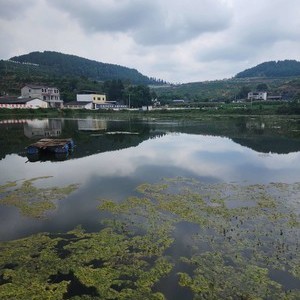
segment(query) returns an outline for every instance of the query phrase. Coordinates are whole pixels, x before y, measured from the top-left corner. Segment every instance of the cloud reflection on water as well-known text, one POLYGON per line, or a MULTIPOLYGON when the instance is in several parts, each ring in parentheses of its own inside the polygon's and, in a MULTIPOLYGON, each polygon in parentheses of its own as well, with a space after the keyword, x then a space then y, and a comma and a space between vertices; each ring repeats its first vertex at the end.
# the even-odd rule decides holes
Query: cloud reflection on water
POLYGON ((175 176, 180 176, 187 173, 193 174, 197 177, 208 177, 213 178, 217 181, 243 181, 258 182, 278 181, 289 182, 300 181, 300 152, 285 154, 261 154, 235 143, 228 138, 211 136, 183 134, 169 134, 161 137, 145 141, 137 146, 121 150, 96 154, 77 159, 73 159, 61 162, 47 162, 25 163, 26 159, 15 155, 8 155, 0 164, 1 169, 6 171, 1 173, 0 178, 1 182, 47 175, 53 176, 50 184, 67 184, 77 182, 84 183, 98 177, 135 177, 137 171, 151 166, 151 170, 159 169, 160 174, 153 174, 153 180, 158 180, 162 177, 165 169, 167 174, 171 174, 167 170, 173 168, 177 170, 175 176))
POLYGON ((34 182, 43 187, 66 185, 79 182, 80 188, 71 197, 58 203, 59 209, 54 212, 49 220, 33 220, 19 215, 16 209, 9 207, 1 207, 0 214, 5 214, 5 218, 1 218, 0 225, 0 240, 21 237, 33 232, 46 231, 66 231, 75 227, 78 223, 83 224, 88 228, 99 226, 99 214, 96 209, 99 197, 121 200, 132 194, 136 186, 143 182, 158 182, 163 177, 192 177, 209 182, 237 182, 258 183, 281 182, 289 183, 294 182, 300 182, 300 152, 285 154, 262 154, 234 142, 228 138, 211 136, 184 134, 168 134, 157 138, 146 140, 137 146, 115 151, 105 152, 59 162, 44 162, 26 163, 27 158, 16 155, 8 155, 0 161, 0 180, 1 184, 8 181, 22 180, 42 176, 52 176, 54 177, 34 182))

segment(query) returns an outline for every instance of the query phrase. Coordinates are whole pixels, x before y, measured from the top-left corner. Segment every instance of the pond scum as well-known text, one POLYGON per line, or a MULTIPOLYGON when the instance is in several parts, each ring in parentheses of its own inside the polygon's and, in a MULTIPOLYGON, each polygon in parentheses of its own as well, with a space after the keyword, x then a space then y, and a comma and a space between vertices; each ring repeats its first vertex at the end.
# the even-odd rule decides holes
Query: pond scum
MULTIPOLYGON (((105 227, 100 232, 87 233, 79 226, 72 231, 65 233, 41 233, 18 240, 0 243, 0 299, 165 299, 164 291, 176 287, 187 290, 193 299, 300 299, 300 259, 299 255, 300 229, 299 210, 300 183, 288 184, 244 185, 233 183, 206 184, 190 179, 177 178, 164 180, 158 184, 144 184, 137 187, 138 196, 128 198, 121 202, 100 198, 99 210, 110 216, 103 220, 105 227), (187 266, 176 273, 174 286, 162 286, 162 282, 183 265, 187 266), (183 243, 179 257, 174 255, 172 249, 183 243)), ((1 203, 16 206, 21 212, 36 217, 41 216, 42 210, 29 214, 27 210, 34 209, 28 196, 23 199, 25 203, 21 204, 14 199, 29 187, 31 197, 36 198, 41 193, 41 189, 32 189, 33 180, 25 182, 16 195, 13 182, 0 187, 1 203)), ((65 188, 68 192, 75 189, 75 185, 65 188)))
POLYGON ((13 206, 19 209, 21 214, 29 217, 40 218, 45 217, 45 213, 52 210, 56 209, 55 201, 63 199, 78 188, 78 185, 74 184, 64 187, 40 188, 34 186, 34 182, 40 180, 49 178, 52 176, 46 176, 42 177, 39 177, 28 180, 24 180, 21 184, 21 186, 19 181, 9 182, 7 184, 0 186, 0 204, 13 206))

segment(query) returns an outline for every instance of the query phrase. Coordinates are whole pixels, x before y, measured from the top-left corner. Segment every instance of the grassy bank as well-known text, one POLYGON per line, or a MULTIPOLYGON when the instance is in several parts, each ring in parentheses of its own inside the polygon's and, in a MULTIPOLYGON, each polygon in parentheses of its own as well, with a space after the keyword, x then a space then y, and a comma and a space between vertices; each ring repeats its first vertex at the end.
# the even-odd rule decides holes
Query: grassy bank
POLYGON ((255 102, 251 103, 232 103, 228 104, 220 103, 209 103, 197 106, 182 106, 154 109, 150 111, 132 110, 123 110, 119 111, 107 110, 91 110, 81 109, 77 110, 67 109, 0 109, 0 119, 16 118, 57 117, 71 117, 92 115, 97 116, 109 115, 113 114, 117 116, 139 116, 143 115, 176 117, 189 116, 187 117, 210 115, 300 115, 300 103, 296 102, 255 102))

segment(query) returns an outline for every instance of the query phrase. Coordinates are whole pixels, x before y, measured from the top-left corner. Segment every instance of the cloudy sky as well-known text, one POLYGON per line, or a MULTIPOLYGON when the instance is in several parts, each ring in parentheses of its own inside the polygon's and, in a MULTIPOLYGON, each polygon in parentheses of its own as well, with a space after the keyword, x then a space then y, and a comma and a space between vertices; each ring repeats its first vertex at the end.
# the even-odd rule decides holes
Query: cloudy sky
POLYGON ((8 59, 13 56, 25 54, 34 51, 50 50, 79 56, 103 62, 121 65, 137 69, 145 75, 163 79, 170 82, 181 83, 228 78, 245 69, 269 60, 300 59, 300 0, 294 0, 95 0, 0 0, 0 59, 8 59))

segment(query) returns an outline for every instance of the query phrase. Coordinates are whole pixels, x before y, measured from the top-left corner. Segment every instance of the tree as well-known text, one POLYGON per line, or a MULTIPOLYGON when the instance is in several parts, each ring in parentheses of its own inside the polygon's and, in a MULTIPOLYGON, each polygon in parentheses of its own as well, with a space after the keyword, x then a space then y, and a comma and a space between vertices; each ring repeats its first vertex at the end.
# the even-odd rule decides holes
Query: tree
POLYGON ((264 83, 261 83, 257 85, 256 90, 259 91, 267 91, 268 89, 268 85, 264 83))
POLYGON ((130 97, 130 107, 134 107, 136 108, 138 107, 151 105, 151 101, 152 99, 150 89, 148 86, 144 85, 139 85, 137 86, 130 86, 128 89, 126 95, 127 93, 128 100, 130 97))
POLYGON ((238 94, 237 93, 237 98, 239 99, 243 99, 247 98, 248 94, 251 90, 251 88, 247 86, 242 86, 238 94))
POLYGON ((113 80, 111 81, 105 81, 104 84, 104 90, 107 96, 108 101, 120 101, 123 99, 124 91, 124 86, 121 80, 113 80))

